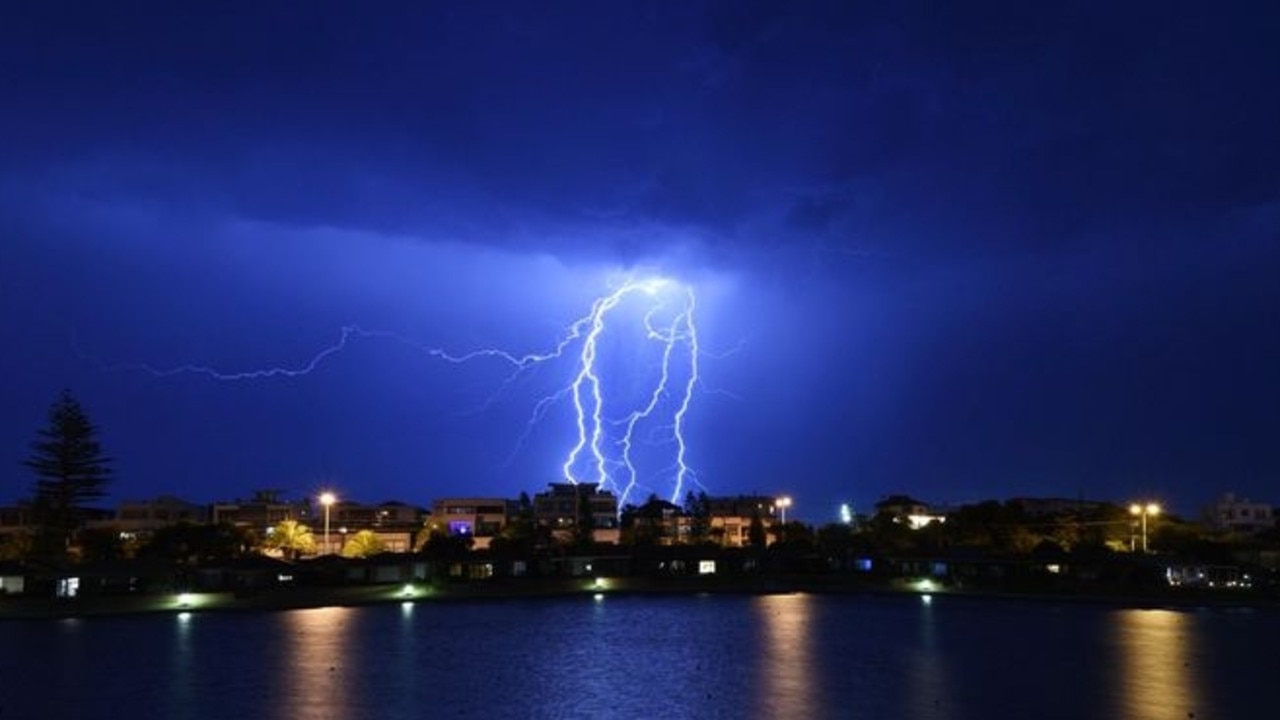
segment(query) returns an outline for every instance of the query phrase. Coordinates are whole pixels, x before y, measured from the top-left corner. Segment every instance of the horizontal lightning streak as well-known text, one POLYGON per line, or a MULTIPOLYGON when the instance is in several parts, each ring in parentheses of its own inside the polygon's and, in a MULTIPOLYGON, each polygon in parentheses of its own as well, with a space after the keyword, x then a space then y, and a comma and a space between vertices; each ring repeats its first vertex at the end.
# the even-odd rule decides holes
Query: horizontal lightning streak
POLYGON ((533 366, 573 357, 574 371, 567 385, 537 401, 523 432, 517 439, 514 454, 522 447, 535 426, 545 418, 551 406, 568 397, 571 403, 576 435, 560 468, 566 483, 592 482, 617 493, 623 506, 639 486, 641 478, 634 453, 636 435, 643 426, 665 416, 676 449, 669 470, 673 472, 671 500, 676 503, 688 483, 697 479, 687 461, 686 423, 693 397, 700 383, 698 330, 694 320, 696 300, 692 289, 660 278, 629 280, 607 295, 595 299, 588 314, 571 322, 550 350, 520 354, 497 348, 480 348, 459 354, 425 345, 397 333, 348 325, 341 328, 337 339, 297 365, 228 372, 206 364, 186 364, 163 368, 147 363, 107 364, 72 345, 78 357, 105 371, 141 371, 162 379, 190 373, 221 381, 247 381, 306 376, 349 347, 353 339, 389 339, 436 359, 459 365, 495 358, 513 369, 503 382, 504 387, 533 366), (626 405, 619 393, 611 392, 601 367, 601 340, 612 324, 611 314, 635 296, 651 303, 642 316, 645 341, 659 344, 660 350, 656 378, 643 394, 642 404, 614 419, 606 418, 606 404, 626 405), (681 390, 673 390, 673 378, 677 365, 684 374, 681 390), (682 298, 669 320, 662 314, 672 312, 672 298, 682 289, 682 298), (611 475, 611 467, 623 473, 621 484, 611 475), (675 403, 669 414, 662 412, 666 405, 675 403))

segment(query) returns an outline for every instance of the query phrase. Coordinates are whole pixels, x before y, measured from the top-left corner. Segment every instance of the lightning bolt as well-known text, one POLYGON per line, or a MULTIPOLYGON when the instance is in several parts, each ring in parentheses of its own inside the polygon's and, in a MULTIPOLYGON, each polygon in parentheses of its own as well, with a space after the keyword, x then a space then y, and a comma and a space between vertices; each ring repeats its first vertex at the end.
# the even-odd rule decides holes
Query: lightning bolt
POLYGON ((520 354, 499 348, 482 348, 456 353, 420 343, 397 333, 351 325, 342 327, 336 340, 297 365, 228 372, 201 363, 162 367, 146 363, 108 364, 84 352, 72 341, 77 354, 102 370, 146 372, 161 379, 190 373, 221 381, 245 381, 301 377, 314 372, 357 339, 388 339, 435 359, 461 365, 492 358, 510 366, 503 388, 533 367, 559 361, 571 361, 572 371, 566 385, 537 401, 523 433, 516 439, 517 451, 537 424, 542 422, 553 405, 567 399, 571 407, 573 439, 559 468, 564 481, 575 484, 589 482, 619 494, 619 506, 653 478, 670 482, 670 500, 677 503, 696 475, 688 463, 687 418, 700 381, 698 329, 694 317, 696 298, 692 287, 663 277, 627 278, 609 293, 594 300, 588 313, 570 323, 548 350, 520 354), (656 348, 656 364, 642 393, 615 392, 608 367, 611 359, 605 339, 629 329, 626 317, 614 318, 635 305, 645 310, 640 320, 641 355, 656 348), (666 465, 643 474, 635 452, 642 431, 652 429, 674 447, 666 465), (637 394, 642 401, 630 402, 637 394))
POLYGON ((677 448, 673 459, 672 502, 679 500, 692 473, 687 461, 686 418, 699 378, 697 332, 693 317, 695 298, 691 287, 678 288, 674 282, 659 277, 626 282, 608 295, 596 300, 590 313, 576 323, 574 327, 586 328, 577 358, 577 371, 567 390, 573 406, 577 437, 562 466, 563 477, 568 483, 593 482, 617 492, 622 506, 641 483, 634 452, 640 426, 653 418, 666 403, 676 402, 669 427, 677 448), (644 339, 661 347, 656 377, 642 405, 620 414, 618 419, 607 419, 605 384, 600 367, 600 341, 609 326, 609 316, 633 294, 652 302, 643 319, 644 339), (667 325, 660 326, 657 319, 668 308, 673 294, 682 296, 681 303, 667 325), (672 391, 673 370, 678 360, 685 362, 685 378, 682 390, 672 391), (621 432, 610 434, 610 427, 621 427, 621 432), (622 479, 613 474, 616 467, 622 479))

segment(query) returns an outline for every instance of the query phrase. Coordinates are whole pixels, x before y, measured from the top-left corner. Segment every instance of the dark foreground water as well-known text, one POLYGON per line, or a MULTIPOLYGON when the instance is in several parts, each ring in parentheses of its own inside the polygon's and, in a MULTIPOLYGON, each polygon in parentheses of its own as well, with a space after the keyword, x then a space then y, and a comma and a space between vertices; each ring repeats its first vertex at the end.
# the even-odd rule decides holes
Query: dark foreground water
POLYGON ((1280 682, 1280 613, 1262 610, 1130 610, 1088 605, 951 598, 777 595, 748 596, 575 598, 238 613, 0 622, 0 718, 133 718, 309 720, 319 718, 1107 718, 1280 718, 1275 693, 1280 682))

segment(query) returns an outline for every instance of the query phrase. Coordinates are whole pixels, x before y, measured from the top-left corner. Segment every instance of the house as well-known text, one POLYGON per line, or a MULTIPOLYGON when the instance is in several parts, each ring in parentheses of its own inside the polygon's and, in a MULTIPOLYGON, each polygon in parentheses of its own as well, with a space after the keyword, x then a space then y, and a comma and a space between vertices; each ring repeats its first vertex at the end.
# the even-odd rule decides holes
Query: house
POLYGON ((763 495, 741 495, 737 496, 708 497, 706 502, 709 514, 709 539, 727 547, 747 547, 750 543, 750 528, 755 519, 759 519, 766 532, 766 542, 772 541, 773 535, 770 531, 779 521, 781 509, 777 498, 763 495))
POLYGON ((16 595, 25 593, 27 570, 22 564, 11 562, 0 562, 0 595, 16 595))
POLYGON ((262 531, 275 526, 286 520, 307 521, 313 515, 310 500, 287 502, 280 500, 280 491, 270 490, 256 491, 249 501, 236 500, 215 503, 211 506, 209 518, 212 524, 226 523, 262 531))
POLYGON ((30 505, 25 504, 0 506, 0 535, 23 532, 29 528, 32 522, 30 505))
POLYGON ((500 498, 457 497, 437 499, 432 505, 431 524, 446 531, 449 535, 471 537, 474 541, 472 548, 482 550, 488 548, 491 542, 517 513, 516 501, 500 498))
POLYGON ((600 489, 598 483, 550 483, 547 491, 535 495, 533 499, 535 522, 540 526, 550 529, 554 537, 562 541, 568 541, 575 528, 589 521, 594 542, 617 543, 619 538, 618 498, 611 492, 600 489))
POLYGON ((919 529, 933 522, 945 522, 945 515, 931 512, 929 506, 923 502, 906 495, 899 494, 887 496, 875 504, 877 516, 889 517, 896 523, 905 524, 912 529, 919 529))
POLYGON ((157 529, 182 522, 201 524, 207 522, 209 513, 206 506, 188 502, 173 496, 163 495, 153 499, 125 501, 120 504, 108 524, 123 533, 148 534, 157 529))
POLYGON ((265 589, 293 582, 295 573, 298 566, 293 563, 261 555, 250 555, 224 562, 220 564, 201 567, 194 571, 193 579, 196 588, 205 591, 233 590, 238 592, 265 589))
POLYGON ((1272 506, 1265 503, 1253 502, 1245 498, 1239 498, 1233 493, 1226 493, 1205 508, 1203 513, 1208 524, 1216 530, 1249 534, 1260 532, 1275 526, 1276 522, 1272 506))
POLYGON ((330 508, 330 524, 335 527, 344 527, 351 531, 393 528, 411 528, 416 529, 421 527, 425 511, 402 502, 390 501, 377 504, 366 504, 348 501, 337 501, 330 508))
POLYGON ((650 544, 671 545, 688 541, 690 534, 692 518, 688 517, 681 507, 673 503, 654 497, 628 514, 627 520, 630 524, 630 531, 636 542, 650 544))

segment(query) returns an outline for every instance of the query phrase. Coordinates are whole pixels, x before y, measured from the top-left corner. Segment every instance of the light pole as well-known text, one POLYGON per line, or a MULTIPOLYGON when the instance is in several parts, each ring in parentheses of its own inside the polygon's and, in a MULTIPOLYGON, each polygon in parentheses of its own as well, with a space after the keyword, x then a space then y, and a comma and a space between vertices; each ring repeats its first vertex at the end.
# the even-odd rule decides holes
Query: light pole
POLYGON ((786 523, 786 511, 792 504, 792 498, 789 496, 783 496, 777 499, 776 504, 780 511, 781 523, 784 527, 786 523))
POLYGON ((1142 504, 1134 503, 1129 508, 1131 515, 1140 518, 1141 527, 1142 549, 1143 554, 1148 552, 1148 516, 1154 517, 1160 513, 1160 506, 1155 503, 1150 503, 1142 504))
POLYGON ((331 553, 330 544, 330 509, 336 500, 335 495, 331 492, 326 491, 319 496, 319 500, 324 509, 324 548, 325 554, 331 553))

